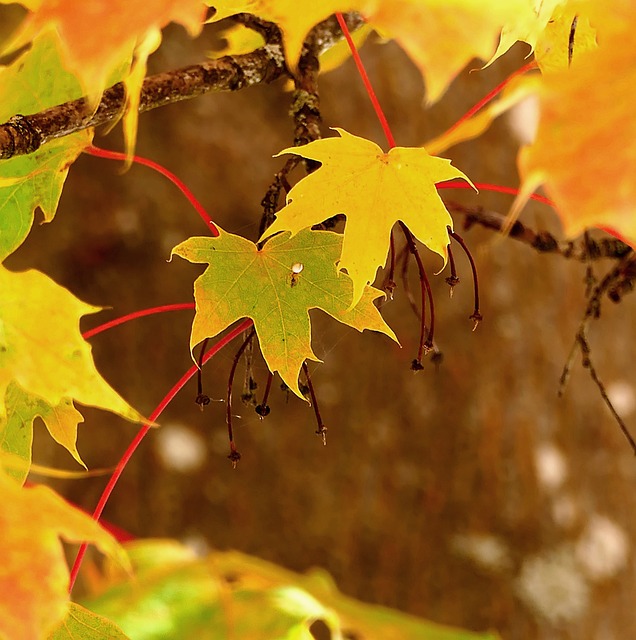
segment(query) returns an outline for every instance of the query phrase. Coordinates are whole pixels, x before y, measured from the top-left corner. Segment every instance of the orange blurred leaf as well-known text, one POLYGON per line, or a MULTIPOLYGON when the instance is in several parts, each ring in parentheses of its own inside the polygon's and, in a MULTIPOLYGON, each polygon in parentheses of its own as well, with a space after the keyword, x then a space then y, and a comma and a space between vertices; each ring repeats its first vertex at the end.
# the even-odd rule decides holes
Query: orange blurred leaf
POLYGON ((523 181, 523 195, 517 198, 511 215, 516 215, 525 202, 525 197, 540 184, 544 184, 549 197, 554 200, 568 236, 575 236, 588 227, 601 227, 615 232, 632 245, 636 245, 636 219, 632 213, 636 198, 636 121, 632 104, 636 98, 636 51, 628 45, 636 19, 636 6, 628 0, 613 0, 601 7, 592 2, 580 3, 585 12, 578 16, 588 19, 597 31, 598 48, 586 50, 575 56, 570 67, 546 75, 539 93, 541 118, 535 143, 520 152, 519 163, 523 181))
POLYGON ((0 511, 0 534, 2 538, 2 562, 0 566, 0 637, 16 640, 29 640, 46 637, 53 627, 65 617, 69 600, 68 592, 69 572, 60 538, 70 542, 88 541, 94 543, 105 553, 123 559, 123 553, 113 537, 87 515, 67 503, 49 488, 42 486, 24 489, 0 470, 0 497, 3 507, 0 511))
POLYGON ((292 69, 296 67, 304 41, 311 28, 337 11, 359 11, 374 29, 385 37, 394 39, 406 51, 425 79, 428 101, 438 100, 456 75, 474 58, 490 59, 495 52, 501 31, 508 25, 515 25, 520 15, 533 17, 535 9, 533 0, 449 0, 442 2, 435 0, 326 0, 319 2, 305 3, 300 11, 296 0, 206 0, 217 12, 210 21, 216 21, 239 12, 247 12, 277 24, 283 32, 286 57, 292 69))

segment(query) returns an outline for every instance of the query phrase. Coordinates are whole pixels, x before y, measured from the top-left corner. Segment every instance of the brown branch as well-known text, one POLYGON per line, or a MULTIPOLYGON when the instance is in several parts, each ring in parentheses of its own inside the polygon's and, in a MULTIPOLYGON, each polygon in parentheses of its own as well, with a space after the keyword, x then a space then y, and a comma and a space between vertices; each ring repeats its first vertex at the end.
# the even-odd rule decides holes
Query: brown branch
MULTIPOLYGON (((291 76, 285 64, 279 30, 273 25, 268 34, 268 45, 245 55, 230 56, 168 72, 153 75, 145 79, 141 90, 139 111, 143 113, 152 109, 195 97, 211 91, 217 92, 234 91, 261 83, 269 83, 284 75, 291 76)), ((84 98, 68 102, 31 115, 17 114, 0 126, 0 159, 8 159, 15 156, 32 153, 46 143, 87 128, 105 124, 121 116, 125 99, 124 83, 118 83, 105 91, 96 110, 92 110, 84 98)), ((329 48, 343 38, 335 18, 331 18, 316 27, 311 34, 318 53, 329 48)), ((346 16, 352 30, 364 23, 358 14, 353 13, 346 16)))
MULTIPOLYGON (((584 262, 597 260, 603 258, 621 259, 632 253, 631 247, 616 238, 608 237, 595 240, 590 238, 584 244, 571 241, 560 241, 547 231, 536 232, 518 220, 512 224, 507 234, 512 238, 530 246, 541 253, 553 253, 558 254, 566 258, 584 262)), ((492 230, 502 232, 507 229, 506 216, 499 213, 485 210, 480 207, 468 207, 457 203, 445 201, 448 210, 465 216, 464 228, 469 230, 475 223, 492 230)))
MULTIPOLYGON (((216 60, 150 76, 144 80, 141 91, 139 111, 143 113, 152 109, 195 97, 211 91, 235 91, 255 84, 272 82, 286 72, 281 46, 270 45, 245 55, 224 57, 216 60)), ((124 83, 118 83, 105 91, 96 110, 92 111, 84 98, 68 102, 29 116, 16 115, 0 127, 0 159, 7 159, 14 156, 32 153, 44 144, 53 140, 87 128, 105 124, 121 116, 125 98, 124 83)))

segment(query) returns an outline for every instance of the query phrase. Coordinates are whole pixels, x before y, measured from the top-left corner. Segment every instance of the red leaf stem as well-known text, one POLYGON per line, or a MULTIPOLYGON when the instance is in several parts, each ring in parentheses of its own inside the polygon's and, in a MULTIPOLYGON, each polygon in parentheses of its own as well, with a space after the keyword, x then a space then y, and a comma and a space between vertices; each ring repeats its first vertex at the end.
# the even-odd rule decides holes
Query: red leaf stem
POLYGON ((125 323, 131 320, 155 314, 172 311, 191 309, 195 309, 195 303, 177 303, 175 304, 163 305, 155 307, 139 310, 104 323, 85 332, 81 335, 84 339, 88 339, 102 332, 125 323))
MULTIPOLYGON (((126 466, 141 442, 151 428, 151 424, 159 417, 176 395, 195 374, 198 370, 198 365, 193 365, 175 384, 164 397, 149 417, 149 422, 143 425, 122 456, 106 486, 93 513, 93 519, 99 521, 106 504, 126 466)), ((203 365, 236 337, 252 326, 252 319, 246 319, 216 343, 205 355, 202 362, 203 365)), ((87 549, 87 543, 83 543, 79 549, 70 573, 69 592, 72 590, 87 549)))
MULTIPOLYGON (((202 219, 213 237, 218 237, 219 233, 218 229, 203 206, 185 184, 177 176, 161 165, 151 160, 135 155, 132 158, 135 163, 151 168, 165 177, 175 185, 189 201, 202 219)), ((114 160, 126 161, 128 158, 125 153, 107 150, 90 145, 84 149, 84 153, 98 157, 114 160)))
POLYGON ((336 18, 348 44, 354 61, 358 71, 385 135, 390 148, 394 148, 396 144, 388 122, 377 98, 356 47, 345 21, 341 13, 336 13, 336 18))
POLYGON ((443 135, 448 135, 458 127, 465 121, 469 119, 494 98, 516 77, 536 68, 537 68, 536 61, 533 60, 515 71, 494 88, 472 107, 453 124, 449 128, 443 135))
MULTIPOLYGON (((479 190, 499 192, 504 194, 517 195, 519 194, 519 189, 488 183, 479 183, 475 182, 473 186, 479 190)), ((452 180, 435 184, 437 189, 472 189, 473 187, 469 184, 465 182, 457 180, 452 180)), ((554 202, 545 196, 533 193, 529 197, 529 199, 548 205, 554 208, 556 206, 554 202)))

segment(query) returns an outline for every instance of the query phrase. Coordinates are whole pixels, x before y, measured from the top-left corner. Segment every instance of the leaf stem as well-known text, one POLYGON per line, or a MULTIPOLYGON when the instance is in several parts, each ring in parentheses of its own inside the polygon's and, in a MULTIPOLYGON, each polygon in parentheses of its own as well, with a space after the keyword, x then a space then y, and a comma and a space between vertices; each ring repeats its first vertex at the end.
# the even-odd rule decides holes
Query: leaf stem
POLYGON ((429 281, 412 233, 404 223, 400 220, 399 224, 406 238, 410 252, 415 258, 418 268, 420 282, 422 311, 420 323, 420 337, 417 357, 412 363, 411 368, 415 371, 421 370, 423 366, 421 361, 423 357, 429 350, 433 348, 434 328, 435 321, 434 310, 434 303, 431 286, 429 281), (425 306, 427 297, 428 297, 430 312, 430 325, 427 333, 425 318, 425 306))
POLYGON ((234 441, 232 423, 232 390, 236 369, 241 356, 255 335, 255 330, 252 328, 236 353, 233 361, 228 380, 226 410, 226 422, 228 431, 228 435, 231 453, 228 456, 232 463, 234 469, 241 457, 240 453, 236 449, 234 441))
POLYGON ((474 290, 474 309, 473 314, 468 318, 474 321, 473 331, 477 328, 478 324, 484 319, 480 312, 479 290, 477 270, 473 257, 462 237, 460 236, 449 227, 447 227, 449 235, 460 245, 468 258, 472 270, 474 290))
POLYGON ((88 339, 98 334, 132 320, 150 315, 179 310, 194 309, 195 303, 177 303, 175 304, 163 305, 136 311, 99 325, 83 333, 82 336, 84 339, 88 339))
POLYGON ((445 279, 445 280, 449 286, 449 295, 452 299, 454 288, 460 281, 456 271, 456 266, 453 253, 450 244, 447 247, 448 254, 451 273, 451 275, 445 279))
POLYGON ((350 33, 343 16, 341 13, 336 13, 336 18, 351 51, 352 56, 360 76, 379 121, 381 125, 390 148, 394 148, 396 144, 391 130, 385 115, 380 105, 369 78, 350 33))
POLYGON ((326 445, 326 437, 327 429, 322 420, 312 382, 306 362, 303 362, 302 368, 305 376, 311 399, 312 407, 314 411, 317 423, 317 429, 315 433, 322 437, 323 445, 326 445))
POLYGON ((195 401, 199 406, 202 411, 210 402, 210 397, 206 394, 203 393, 202 375, 202 364, 209 338, 205 338, 202 344, 197 364, 198 368, 197 375, 197 394, 195 401))
MULTIPOLYGON (((150 429, 155 420, 160 416, 176 395, 196 373, 198 369, 198 365, 193 365, 175 384, 164 397, 149 417, 147 423, 143 425, 122 456, 118 463, 101 496, 92 516, 94 520, 99 521, 106 504, 120 477, 132 456, 150 429)), ((208 361, 235 338, 252 326, 252 319, 246 319, 222 338, 208 351, 203 359, 202 365, 208 361)), ((72 590, 87 549, 87 543, 83 543, 78 550, 70 575, 69 586, 69 594, 72 590)))
POLYGON ((270 372, 268 372, 268 376, 264 393, 263 398, 260 404, 256 406, 255 410, 258 415, 262 418, 266 417, 270 412, 270 408, 267 403, 273 379, 273 374, 270 372))
MULTIPOLYGON (((177 187, 188 200, 202 219, 213 237, 218 237, 219 231, 203 206, 185 184, 177 176, 161 165, 151 160, 135 155, 133 155, 133 162, 150 168, 156 171, 165 177, 177 187)), ((125 153, 107 150, 90 145, 82 151, 93 156, 114 160, 120 160, 125 161, 129 158, 125 153)))
MULTIPOLYGON (((476 182, 472 184, 479 190, 490 191, 513 195, 519 195, 519 189, 515 188, 502 186, 489 183, 478 183, 476 182)), ((448 181, 440 182, 436 184, 436 189, 472 189, 473 187, 469 183, 459 180, 452 180, 448 181)), ((545 204, 554 208, 556 208, 555 203, 547 197, 534 193, 529 196, 529 199, 545 204)))
POLYGON ((493 99, 516 77, 534 69, 537 68, 537 63, 533 60, 515 71, 495 87, 465 113, 452 125, 446 131, 442 136, 447 136, 457 128, 465 121, 469 119, 493 99))

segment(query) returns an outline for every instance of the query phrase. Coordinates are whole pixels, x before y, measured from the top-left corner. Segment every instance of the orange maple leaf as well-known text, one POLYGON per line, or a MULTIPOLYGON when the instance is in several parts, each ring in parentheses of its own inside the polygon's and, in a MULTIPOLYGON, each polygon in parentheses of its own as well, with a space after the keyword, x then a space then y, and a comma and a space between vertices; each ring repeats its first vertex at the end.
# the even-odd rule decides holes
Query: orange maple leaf
POLYGON ((375 143, 335 128, 341 137, 318 140, 303 146, 286 149, 277 154, 293 153, 323 163, 320 168, 300 181, 288 194, 287 206, 277 213, 275 222, 266 230, 261 240, 281 231, 290 231, 295 234, 338 214, 344 214, 347 219, 342 250, 338 264, 340 270, 345 269, 353 282, 352 306, 359 302, 366 286, 375 280, 377 269, 386 263, 392 226, 399 220, 405 223, 418 240, 440 255, 446 262, 449 239, 447 227, 452 227, 452 220, 437 192, 436 183, 461 178, 471 181, 447 160, 429 155, 424 148, 395 147, 386 153, 375 143))
POLYGON ((68 591, 69 573, 60 537, 70 542, 90 541, 96 543, 102 551, 122 559, 122 552, 114 538, 89 516, 68 504, 58 495, 47 487, 22 488, 0 469, 0 500, 3 506, 0 512, 0 534, 2 538, 2 562, 0 566, 0 637, 15 639, 45 638, 54 625, 65 617, 69 600, 68 591))
MULTIPOLYGON (((388 38, 393 38, 408 54, 425 78, 428 101, 438 100, 455 76, 474 58, 490 59, 495 52, 502 29, 508 25, 516 25, 521 14, 529 20, 534 16, 534 2, 530 0, 448 0, 444 2, 437 0, 329 0, 307 3, 299 10, 296 0, 206 0, 218 10, 211 20, 215 21, 240 12, 248 12, 279 25, 283 33, 287 61, 295 69, 305 39, 311 28, 337 11, 359 11, 372 27, 388 38)), ((501 53, 513 43, 519 30, 511 28, 513 34, 511 42, 502 48, 501 53)))
POLYGON ((203 23, 205 7, 200 0, 153 0, 149 2, 131 2, 127 0, 95 0, 80 2, 73 0, 22 0, 21 4, 31 10, 8 48, 17 48, 33 40, 40 32, 51 29, 58 32, 68 67, 79 79, 88 94, 94 96, 103 90, 108 76, 118 65, 131 62, 134 50, 152 33, 162 28, 172 21, 182 24, 193 37, 199 33, 203 23))
POLYGON ((601 7, 592 2, 581 4, 590 12, 585 14, 597 31, 599 47, 576 55, 569 68, 546 75, 539 94, 541 118, 535 143, 521 151, 519 158, 520 171, 523 177, 522 194, 516 201, 511 213, 516 216, 530 192, 542 184, 555 203, 568 236, 573 237, 589 227, 601 227, 614 232, 636 247, 636 224, 633 209, 636 198, 636 121, 633 108, 636 83, 636 53, 633 47, 625 46, 632 36, 631 27, 636 21, 636 7, 629 0, 614 0, 601 7))

